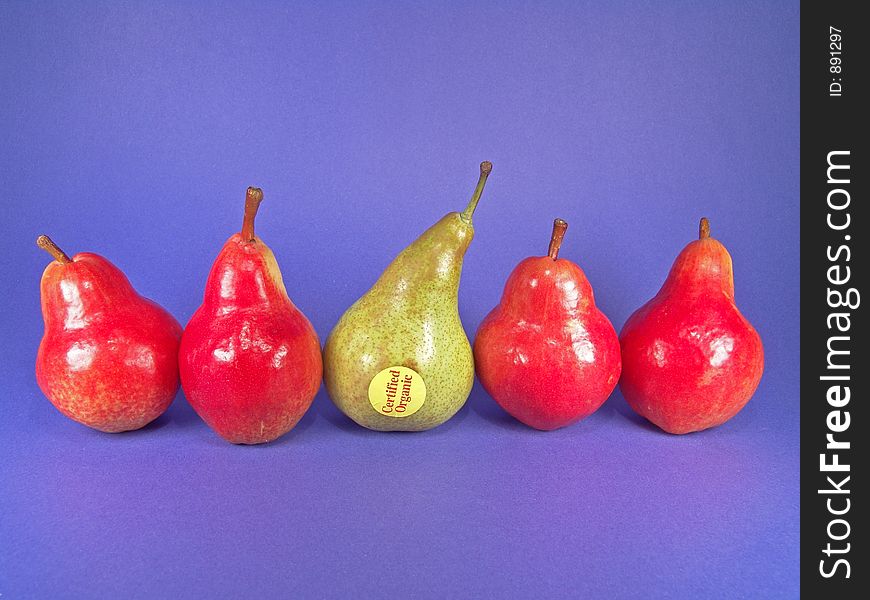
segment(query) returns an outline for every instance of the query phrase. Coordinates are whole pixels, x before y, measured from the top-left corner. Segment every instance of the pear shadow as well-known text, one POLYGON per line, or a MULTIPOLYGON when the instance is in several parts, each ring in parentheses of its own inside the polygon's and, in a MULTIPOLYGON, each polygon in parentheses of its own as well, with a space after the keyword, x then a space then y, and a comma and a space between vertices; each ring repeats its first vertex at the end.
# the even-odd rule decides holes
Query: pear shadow
POLYGON ((200 418, 189 403, 183 391, 180 389, 173 403, 161 418, 168 418, 178 426, 183 428, 190 427, 202 422, 200 418))
POLYGON ((431 429, 420 432, 406 432, 409 433, 425 433, 429 431, 436 435, 448 433, 465 421, 470 413, 471 395, 469 397, 461 408, 447 421, 431 429))
POLYGON ((539 431, 522 423, 508 413, 490 396, 487 393, 479 381, 475 380, 475 384, 471 396, 465 406, 471 405, 471 409, 480 417, 484 420, 504 430, 522 433, 537 432, 539 431))
POLYGON ((313 409, 313 402, 300 420, 296 423, 292 429, 273 441, 261 444, 247 445, 253 447, 277 447, 285 444, 296 443, 297 438, 310 428, 317 419, 317 415, 313 409))
POLYGON ((99 441, 106 440, 131 440, 143 436, 147 436, 152 432, 160 429, 167 425, 168 421, 164 420, 162 414, 161 416, 142 427, 138 429, 115 432, 107 432, 96 429, 84 424, 72 421, 79 433, 87 438, 99 441))
POLYGON ((617 387, 609 401, 616 413, 620 414, 624 418, 634 424, 650 432, 665 436, 672 436, 669 434, 645 418, 634 411, 628 404, 622 395, 621 390, 617 387))
POLYGON ((159 430, 165 427, 171 423, 171 421, 167 416, 168 410, 157 418, 144 426, 136 430, 124 432, 121 432, 127 437, 135 437, 139 434, 145 434, 159 430))
POLYGON ((594 431, 610 429, 614 426, 613 421, 622 418, 614 400, 615 391, 593 412, 577 422, 573 423, 564 429, 575 429, 584 433, 589 433, 594 431))
POLYGON ((332 401, 327 391, 324 383, 315 399, 310 412, 314 412, 331 424, 343 431, 353 434, 364 436, 380 432, 373 431, 359 425, 339 410, 332 401))

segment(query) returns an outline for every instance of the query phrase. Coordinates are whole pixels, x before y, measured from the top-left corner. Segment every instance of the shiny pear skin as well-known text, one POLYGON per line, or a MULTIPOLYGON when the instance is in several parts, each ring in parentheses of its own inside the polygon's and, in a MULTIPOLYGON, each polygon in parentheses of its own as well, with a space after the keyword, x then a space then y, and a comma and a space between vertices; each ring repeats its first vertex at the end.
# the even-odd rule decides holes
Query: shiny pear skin
POLYGON ((324 351, 324 378, 330 396, 338 408, 358 424, 370 429, 382 431, 422 431, 438 426, 452 417, 466 402, 474 381, 474 363, 472 350, 458 312, 458 291, 464 255, 475 233, 470 219, 492 165, 483 162, 478 188, 464 213, 449 213, 426 231, 396 257, 369 291, 358 300, 345 312, 329 336, 324 351), (426 385, 425 401, 419 411, 404 417, 387 416, 375 410, 369 400, 368 389, 373 377, 382 370, 394 366, 405 366, 419 373, 426 385))

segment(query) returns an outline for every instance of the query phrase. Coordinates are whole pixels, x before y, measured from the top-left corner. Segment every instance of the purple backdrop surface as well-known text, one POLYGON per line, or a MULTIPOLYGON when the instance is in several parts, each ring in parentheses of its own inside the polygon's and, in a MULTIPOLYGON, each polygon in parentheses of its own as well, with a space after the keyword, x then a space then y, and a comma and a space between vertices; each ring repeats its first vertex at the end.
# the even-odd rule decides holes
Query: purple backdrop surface
POLYGON ((43 597, 140 598, 190 596, 419 597, 793 597, 798 592, 799 67, 797 2, 699 3, 443 3, 420 9, 403 2, 298 4, 262 3, 118 3, 71 5, 0 2, 0 178, 2 189, 0 352, 3 398, 0 423, 0 594, 5 598, 43 597), (245 187, 254 183, 266 191, 257 231, 276 253, 290 295, 324 337, 402 247, 446 212, 463 208, 484 158, 495 167, 475 220, 478 234, 467 256, 460 296, 461 314, 469 336, 496 302, 509 271, 524 256, 545 254, 553 216, 571 222, 562 253, 586 269, 600 305, 619 330, 630 313, 656 292, 677 252, 696 234, 697 218, 705 214, 734 257, 738 303, 766 342, 766 372, 756 396, 738 416, 720 429, 683 437, 665 436, 633 415, 618 392, 590 419, 564 430, 540 434, 511 421, 477 384, 465 408, 446 425, 423 434, 378 434, 354 426, 335 409, 323 389, 296 430, 267 447, 235 447, 218 440, 179 395, 167 414, 141 432, 100 435, 64 418, 42 397, 33 377, 33 361, 42 330, 37 283, 48 258, 32 244, 38 232, 51 234, 68 252, 96 251, 118 264, 137 288, 186 322, 199 304, 208 269, 221 244, 239 227, 245 187))

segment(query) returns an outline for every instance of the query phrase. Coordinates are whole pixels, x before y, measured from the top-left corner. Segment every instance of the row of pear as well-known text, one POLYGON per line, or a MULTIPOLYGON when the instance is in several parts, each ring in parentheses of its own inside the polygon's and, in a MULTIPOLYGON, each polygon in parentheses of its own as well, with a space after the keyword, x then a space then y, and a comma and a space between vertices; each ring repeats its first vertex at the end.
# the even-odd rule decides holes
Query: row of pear
POLYGON ((104 432, 137 430, 161 415, 172 402, 180 383, 190 404, 208 425, 229 443, 254 444, 272 441, 291 430, 308 409, 323 380, 335 405, 357 424, 377 431, 422 431, 448 421, 467 402, 476 374, 486 391, 511 415, 530 427, 547 431, 573 424, 599 409, 619 383, 627 403, 638 413, 669 433, 687 433, 720 425, 735 415, 749 400, 760 382, 764 360, 760 336, 735 306, 731 257, 723 245, 710 236, 708 219, 701 219, 699 236, 679 253, 659 293, 631 316, 619 336, 594 301, 593 290, 580 266, 558 254, 568 223, 556 218, 547 255, 523 259, 508 277, 500 303, 482 321, 472 347, 458 317, 458 292, 463 257, 474 235, 473 215, 493 165, 484 161, 472 198, 463 212, 451 212, 420 235, 393 260, 373 286, 344 313, 322 347, 310 322, 288 297, 274 254, 254 232, 255 217, 264 194, 257 187, 247 189, 242 228, 223 245, 208 276, 202 304, 184 328, 161 306, 136 294, 125 275, 104 257, 86 251, 71 258, 45 235, 37 243, 54 257, 41 278, 41 299, 45 328, 36 359, 36 381, 50 401, 69 418, 104 432))

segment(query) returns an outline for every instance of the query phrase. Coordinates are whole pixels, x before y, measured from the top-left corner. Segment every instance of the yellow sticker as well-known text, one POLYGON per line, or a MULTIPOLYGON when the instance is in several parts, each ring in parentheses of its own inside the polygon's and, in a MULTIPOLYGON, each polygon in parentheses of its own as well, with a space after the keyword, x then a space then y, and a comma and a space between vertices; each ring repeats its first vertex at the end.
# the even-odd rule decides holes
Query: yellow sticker
POLYGON ((415 370, 402 366, 395 366, 384 369, 374 376, 370 383, 368 392, 370 403, 377 412, 385 416, 401 418, 409 416, 417 412, 424 405, 426 394, 426 387, 423 379, 415 370))

